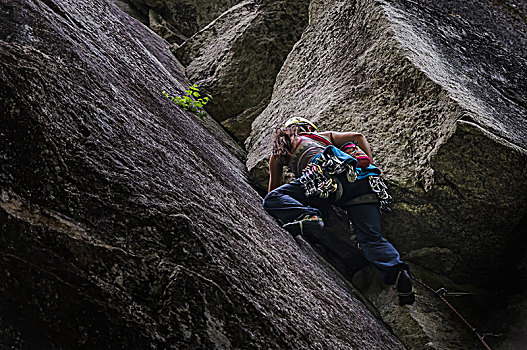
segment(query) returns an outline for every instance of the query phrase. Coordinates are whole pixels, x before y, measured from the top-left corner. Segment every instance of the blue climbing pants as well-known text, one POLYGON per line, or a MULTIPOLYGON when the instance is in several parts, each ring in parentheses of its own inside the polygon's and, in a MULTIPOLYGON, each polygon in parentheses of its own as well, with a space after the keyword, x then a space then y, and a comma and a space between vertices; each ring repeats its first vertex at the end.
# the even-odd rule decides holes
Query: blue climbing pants
MULTIPOLYGON (((408 265, 400 260, 400 256, 396 249, 382 235, 379 207, 377 204, 359 204, 345 208, 352 223, 358 243, 366 258, 378 271, 384 283, 394 284, 398 273, 402 269, 409 271, 408 265)), ((302 219, 306 216, 316 215, 323 218, 321 213, 316 207, 325 204, 338 204, 331 195, 328 199, 324 199, 306 196, 299 179, 295 180, 268 193, 263 202, 264 209, 272 216, 283 224, 302 219)), ((343 194, 339 202, 343 203, 361 195, 373 193, 370 187, 368 178, 363 179, 350 183, 345 179, 339 178, 343 186, 343 194)))

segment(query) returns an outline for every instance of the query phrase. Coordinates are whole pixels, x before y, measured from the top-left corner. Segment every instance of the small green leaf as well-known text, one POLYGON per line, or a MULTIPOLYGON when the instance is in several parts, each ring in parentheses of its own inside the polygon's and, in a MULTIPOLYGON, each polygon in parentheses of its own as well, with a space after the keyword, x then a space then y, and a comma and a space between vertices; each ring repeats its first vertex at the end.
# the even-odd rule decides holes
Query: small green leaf
POLYGON ((165 90, 161 91, 164 96, 170 99, 184 110, 189 110, 198 117, 203 118, 206 116, 206 112, 203 110, 203 106, 213 97, 209 94, 203 98, 199 98, 202 94, 198 93, 199 89, 197 84, 193 84, 185 91, 185 95, 178 95, 170 96, 165 90))

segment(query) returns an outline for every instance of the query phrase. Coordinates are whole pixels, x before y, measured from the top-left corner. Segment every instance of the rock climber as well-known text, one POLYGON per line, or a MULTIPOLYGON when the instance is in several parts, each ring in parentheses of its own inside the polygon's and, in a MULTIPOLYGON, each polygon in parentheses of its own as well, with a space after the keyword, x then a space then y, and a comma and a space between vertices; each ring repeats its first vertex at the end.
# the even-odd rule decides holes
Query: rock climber
POLYGON ((344 208, 352 223, 357 240, 366 259, 375 267, 384 283, 396 286, 400 305, 412 304, 415 299, 408 265, 400 260, 399 252, 382 236, 380 218, 381 210, 389 211, 387 203, 391 198, 386 191, 386 187, 380 177, 381 170, 372 164, 372 153, 367 140, 361 133, 326 131, 321 133, 312 121, 300 117, 294 117, 275 130, 271 156, 269 162, 269 180, 268 193, 263 202, 264 209, 282 224, 293 236, 315 232, 322 232, 324 226, 323 215, 318 208, 325 204, 331 204, 344 208), (292 182, 282 185, 282 175, 284 166, 288 166, 296 177, 292 182))

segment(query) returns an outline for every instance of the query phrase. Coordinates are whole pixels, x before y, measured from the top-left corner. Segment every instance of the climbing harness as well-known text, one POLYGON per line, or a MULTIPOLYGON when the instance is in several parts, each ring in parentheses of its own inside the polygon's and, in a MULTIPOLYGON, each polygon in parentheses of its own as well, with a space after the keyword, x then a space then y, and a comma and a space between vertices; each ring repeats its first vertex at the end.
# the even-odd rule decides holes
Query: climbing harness
POLYGON ((349 155, 357 160, 357 167, 360 168, 366 168, 371 164, 371 160, 361 148, 354 142, 349 142, 340 147, 340 148, 343 152, 349 154, 349 155))
POLYGON ((335 200, 338 200, 342 194, 342 186, 336 176, 345 172, 348 181, 353 182, 356 180, 357 176, 353 166, 340 160, 337 156, 330 154, 321 154, 317 159, 307 165, 304 169, 300 178, 300 182, 307 197, 316 196, 323 199, 327 199, 331 194, 336 193, 336 197, 335 200))
POLYGON ((485 349, 491 350, 488 344, 484 341, 484 337, 480 335, 476 328, 471 325, 444 297, 448 291, 444 288, 441 288, 436 291, 431 287, 426 284, 420 280, 416 278, 411 276, 411 280, 412 279, 433 293, 441 299, 464 323, 468 326, 481 342, 485 349))
POLYGON ((373 192, 378 196, 379 202, 381 212, 386 213, 390 213, 392 209, 388 206, 393 198, 388 194, 386 185, 380 176, 369 176, 369 180, 370 186, 373 192))
POLYGON ((379 204, 379 200, 377 195, 373 193, 368 193, 370 194, 366 194, 355 197, 342 203, 338 204, 343 207, 348 207, 356 205, 365 204, 379 204))
MULTIPOLYGON (((308 197, 316 196, 322 199, 327 199, 331 195, 335 193, 334 200, 337 201, 341 198, 342 192, 342 185, 336 176, 345 173, 347 181, 351 183, 357 180, 357 175, 355 166, 351 163, 343 161, 337 156, 328 152, 324 152, 305 167, 300 178, 300 182, 305 192, 308 197)), ((387 213, 391 212, 389 205, 393 198, 388 194, 386 185, 380 176, 372 175, 368 176, 369 184, 376 197, 375 199, 370 196, 358 199, 354 199, 344 204, 348 206, 366 203, 379 203, 379 208, 382 213, 387 213)))
POLYGON ((303 171, 300 178, 300 182, 305 192, 306 196, 310 197, 313 196, 317 196, 323 199, 329 198, 329 195, 337 191, 338 187, 337 183, 331 178, 325 175, 320 165, 313 163, 309 163, 303 171))

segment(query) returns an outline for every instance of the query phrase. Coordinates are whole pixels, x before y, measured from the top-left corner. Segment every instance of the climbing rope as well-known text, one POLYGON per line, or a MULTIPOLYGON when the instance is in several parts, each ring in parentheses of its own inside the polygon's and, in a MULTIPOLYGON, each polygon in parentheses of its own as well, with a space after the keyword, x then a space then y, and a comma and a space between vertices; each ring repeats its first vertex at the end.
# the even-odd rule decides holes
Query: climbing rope
POLYGON ((445 288, 441 288, 435 293, 439 293, 444 296, 458 297, 463 296, 494 296, 499 294, 499 292, 493 293, 479 293, 459 292, 450 292, 446 289, 445 288))
POLYGON ((436 291, 425 283, 414 277, 410 277, 415 281, 436 295, 466 324, 478 338, 487 350, 491 350, 488 344, 484 341, 483 336, 480 335, 476 328, 471 325, 443 296, 447 294, 447 290, 445 288, 441 288, 436 291))

